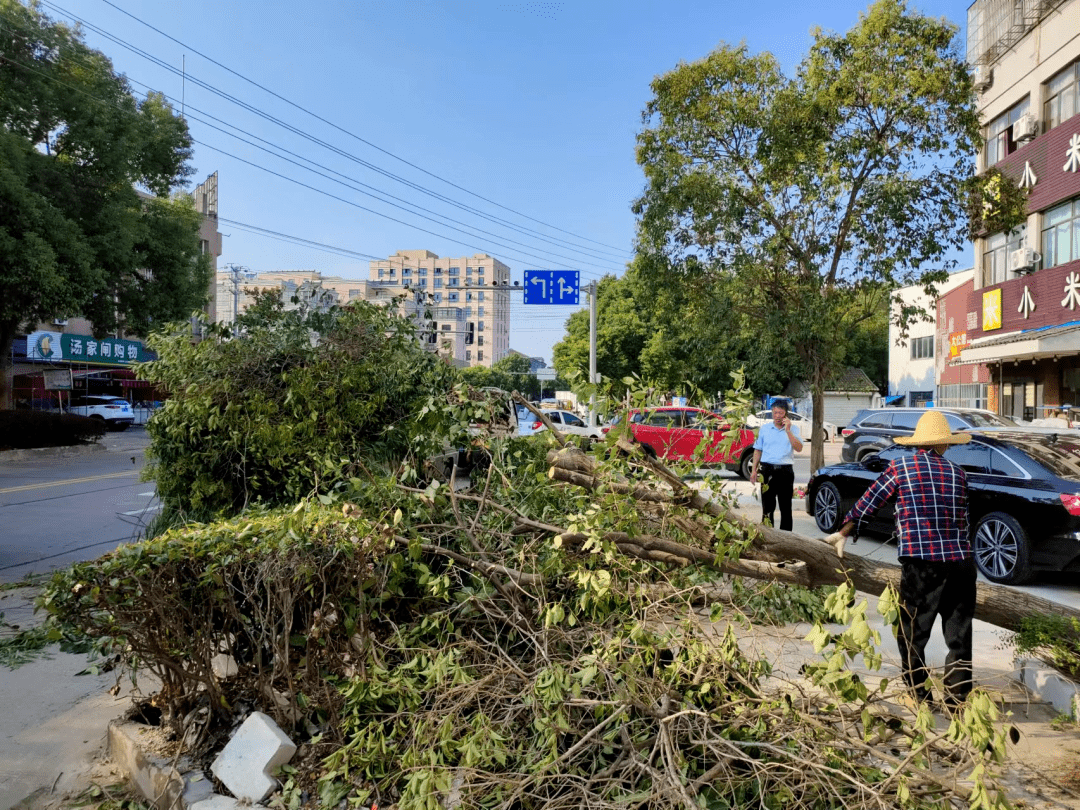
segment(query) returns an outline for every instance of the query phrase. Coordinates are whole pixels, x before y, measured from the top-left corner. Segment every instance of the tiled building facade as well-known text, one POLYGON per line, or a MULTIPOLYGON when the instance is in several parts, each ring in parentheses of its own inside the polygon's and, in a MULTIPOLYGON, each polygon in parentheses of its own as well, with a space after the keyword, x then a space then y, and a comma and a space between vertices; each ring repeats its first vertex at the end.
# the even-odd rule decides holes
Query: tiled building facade
POLYGON ((968 9, 968 59, 974 70, 987 143, 977 163, 980 173, 994 166, 1029 193, 1027 223, 1010 233, 987 233, 974 240, 975 275, 970 290, 956 290, 939 303, 938 337, 952 342, 953 354, 939 383, 954 375, 961 382, 973 372, 964 366, 986 366, 989 407, 1004 414, 1030 420, 1066 404, 1080 406, 1080 0, 978 0, 968 9), (950 334, 941 307, 947 308, 947 320, 964 325, 950 334))

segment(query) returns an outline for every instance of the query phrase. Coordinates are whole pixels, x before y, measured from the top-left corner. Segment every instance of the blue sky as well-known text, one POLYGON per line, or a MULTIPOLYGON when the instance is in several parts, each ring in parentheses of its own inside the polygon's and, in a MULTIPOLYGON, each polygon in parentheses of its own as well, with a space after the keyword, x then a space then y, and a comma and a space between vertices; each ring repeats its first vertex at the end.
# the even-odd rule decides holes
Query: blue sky
MULTIPOLYGON (((150 87, 184 102, 195 145, 193 183, 219 171, 221 218, 379 257, 401 249, 425 248, 445 257, 487 252, 508 263, 516 281, 527 268, 580 268, 584 284, 606 272, 620 272, 630 255, 635 223, 629 206, 643 186, 633 149, 652 77, 701 57, 722 42, 746 42, 753 51, 769 50, 790 72, 809 48, 813 26, 842 31, 854 25, 865 3, 745 2, 500 2, 496 0, 314 0, 304 3, 263 0, 47 0, 42 9, 56 19, 71 21, 70 14, 189 75, 187 81, 87 26, 86 42, 106 53, 139 93, 150 87), (319 165, 338 183, 272 156, 207 124, 236 127, 319 165), (331 150, 216 95, 200 81, 326 144, 331 150), (431 212, 404 211, 365 194, 361 183, 431 212), (239 74, 327 120, 318 120, 234 74, 239 74), (264 171, 259 166, 335 195, 336 199, 264 171), (133 18, 144 21, 184 44, 172 41, 133 18)), ((316 269, 328 274, 367 278, 367 261, 255 235, 241 226, 222 221, 224 263, 238 263, 254 270, 316 269)), ((511 347, 549 360, 570 308, 515 305, 511 314, 511 347)), ((967 4, 916 1, 912 6, 963 25, 967 4)))

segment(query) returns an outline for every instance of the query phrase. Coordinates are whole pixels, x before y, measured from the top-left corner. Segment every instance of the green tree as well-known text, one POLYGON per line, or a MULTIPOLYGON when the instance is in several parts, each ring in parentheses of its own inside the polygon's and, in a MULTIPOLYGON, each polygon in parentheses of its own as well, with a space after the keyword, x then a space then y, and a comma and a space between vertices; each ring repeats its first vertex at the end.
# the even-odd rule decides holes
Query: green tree
POLYGON ((980 136, 970 77, 952 24, 910 11, 902 0, 878 0, 846 35, 815 31, 813 45, 792 79, 783 75, 774 56, 724 45, 699 62, 684 64, 654 80, 638 144, 638 159, 646 175, 646 189, 634 208, 639 217, 639 251, 666 259, 651 265, 670 269, 654 282, 666 284, 687 276, 707 280, 727 276, 738 281, 737 304, 763 335, 780 336, 808 369, 814 404, 812 469, 822 465, 823 384, 842 363, 854 328, 874 313, 861 287, 870 282, 888 290, 917 280, 930 282, 944 278, 945 255, 964 246, 966 193, 980 136))
MULTIPOLYGON (((619 277, 608 275, 598 281, 597 316, 597 371, 613 382, 618 390, 618 381, 627 376, 641 373, 640 356, 650 337, 650 329, 644 313, 636 298, 633 281, 625 276, 619 277)), ((580 379, 586 379, 589 368, 589 310, 579 310, 567 318, 565 338, 553 347, 553 365, 561 378, 568 379, 580 375, 580 379)))
POLYGON ((427 406, 432 396, 446 403, 457 377, 454 369, 421 346, 412 323, 391 308, 358 301, 321 316, 319 341, 312 341, 311 316, 273 306, 271 297, 262 297, 258 315, 251 315, 241 336, 234 339, 226 326, 211 327, 207 338, 194 345, 186 328, 153 333, 148 342, 159 358, 140 367, 142 377, 172 392, 169 403, 148 423, 150 471, 168 513, 199 519, 232 514, 253 503, 278 504, 329 490, 351 478, 415 469, 453 434, 443 414, 427 406))
MULTIPOLYGON (((85 46, 78 31, 47 19, 34 2, 27 6, 15 0, 0 0, 0 211, 0 363, 9 363, 12 340, 19 330, 40 320, 79 315, 91 318, 98 336, 122 330, 144 336, 152 324, 187 316, 204 302, 209 284, 209 261, 200 255, 198 236, 200 219, 189 199, 168 195, 190 175, 191 142, 185 125, 160 95, 150 94, 140 102, 104 55, 85 46)), ((9 402, 5 366, 0 372, 0 404, 9 402)))

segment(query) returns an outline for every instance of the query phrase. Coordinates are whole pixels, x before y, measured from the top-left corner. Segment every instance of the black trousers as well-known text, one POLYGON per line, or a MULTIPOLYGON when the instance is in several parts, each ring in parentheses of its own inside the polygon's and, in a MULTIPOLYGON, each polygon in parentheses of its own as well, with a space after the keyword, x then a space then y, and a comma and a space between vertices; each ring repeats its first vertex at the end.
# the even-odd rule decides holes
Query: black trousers
POLYGON ((900 596, 901 605, 898 640, 905 682, 921 701, 929 699, 930 691, 926 684, 929 674, 926 665, 924 652, 937 617, 941 615, 943 632, 948 649, 944 677, 946 703, 954 704, 965 700, 972 687, 972 623, 976 599, 976 568, 973 558, 955 562, 934 562, 912 557, 900 557, 901 569, 900 596))
POLYGON ((776 465, 768 464, 761 462, 759 466, 763 477, 763 484, 761 496, 763 515, 762 522, 775 526, 773 519, 775 509, 779 505, 780 517, 779 529, 791 531, 793 526, 792 517, 792 499, 794 480, 793 465, 776 465))

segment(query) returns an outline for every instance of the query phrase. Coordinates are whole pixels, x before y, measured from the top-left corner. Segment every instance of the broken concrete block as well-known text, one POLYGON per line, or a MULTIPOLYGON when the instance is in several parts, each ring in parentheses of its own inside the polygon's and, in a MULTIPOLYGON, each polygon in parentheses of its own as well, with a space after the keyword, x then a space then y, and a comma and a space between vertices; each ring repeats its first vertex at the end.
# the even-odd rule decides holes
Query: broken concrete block
POLYGON ((211 770, 236 798, 254 803, 262 801, 277 787, 277 781, 272 775, 278 767, 289 762, 296 751, 296 746, 270 717, 260 712, 253 712, 244 722, 212 764, 211 770))
POLYGON ((211 667, 214 674, 219 680, 227 680, 235 676, 238 671, 238 666, 234 658, 230 655, 226 653, 217 653, 211 660, 211 667))
POLYGON ((244 806, 240 801, 233 797, 223 796, 219 794, 213 794, 208 798, 200 801, 189 806, 188 810, 239 810, 244 806))

